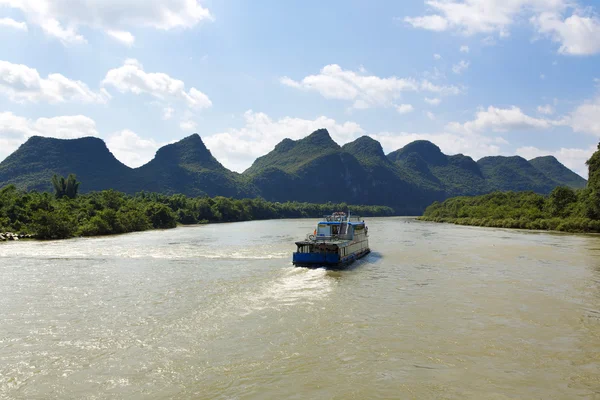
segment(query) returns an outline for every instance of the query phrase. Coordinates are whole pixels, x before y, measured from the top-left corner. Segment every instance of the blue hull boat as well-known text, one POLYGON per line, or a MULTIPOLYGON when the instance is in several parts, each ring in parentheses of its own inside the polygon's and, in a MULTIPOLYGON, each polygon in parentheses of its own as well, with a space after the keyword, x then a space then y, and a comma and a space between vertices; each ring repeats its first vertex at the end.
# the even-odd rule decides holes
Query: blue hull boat
POLYGON ((305 240, 296 242, 297 251, 293 253, 293 264, 297 266, 317 268, 321 267, 336 268, 341 268, 346 266, 369 253, 368 230, 363 220, 358 217, 350 217, 340 211, 329 216, 325 216, 323 220, 319 222, 313 234, 307 235, 305 240))

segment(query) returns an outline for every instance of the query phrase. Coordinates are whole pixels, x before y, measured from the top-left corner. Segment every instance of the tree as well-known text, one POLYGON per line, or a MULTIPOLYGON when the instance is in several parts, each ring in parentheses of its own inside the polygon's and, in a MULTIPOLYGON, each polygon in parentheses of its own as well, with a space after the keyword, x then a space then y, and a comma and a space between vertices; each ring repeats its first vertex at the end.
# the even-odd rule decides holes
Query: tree
POLYGON ((589 169, 588 188, 590 192, 590 206, 591 216, 596 219, 600 219, 600 144, 599 142, 598 149, 586 163, 589 169))
POLYGON ((566 217, 568 213, 568 207, 572 204, 577 203, 577 195, 573 189, 566 187, 556 187, 551 193, 548 199, 547 205, 549 213, 554 217, 566 217))
POLYGON ((176 215, 173 212, 169 207, 163 204, 159 203, 151 203, 147 205, 145 212, 147 217, 149 218, 150 222, 155 229, 165 229, 172 228, 176 227, 177 223, 176 215))
POLYGON ((66 180, 64 177, 55 174, 51 181, 55 191, 55 195, 57 199, 65 197, 72 199, 76 198, 77 196, 80 183, 76 179, 76 175, 70 174, 66 180))
POLYGON ((32 226, 37 238, 42 239, 62 239, 72 237, 75 233, 77 224, 72 212, 65 203, 59 202, 52 210, 38 209, 33 215, 32 226))

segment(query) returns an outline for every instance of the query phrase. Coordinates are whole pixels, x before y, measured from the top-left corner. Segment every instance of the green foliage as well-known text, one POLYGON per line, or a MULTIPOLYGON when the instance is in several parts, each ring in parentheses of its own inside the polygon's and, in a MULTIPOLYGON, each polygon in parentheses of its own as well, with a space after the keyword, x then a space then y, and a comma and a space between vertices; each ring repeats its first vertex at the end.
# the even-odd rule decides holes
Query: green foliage
POLYGON ((539 157, 529 160, 529 163, 535 167, 536 169, 562 186, 566 186, 575 189, 581 189, 586 187, 586 180, 563 165, 553 156, 546 156, 542 157, 539 157))
POLYGON ((54 174, 51 181, 54 188, 55 193, 55 197, 58 199, 66 197, 73 199, 77 196, 79 188, 80 182, 77 182, 75 174, 70 174, 66 180, 61 176, 54 174))
POLYGON ((176 215, 167 205, 159 203, 151 203, 146 206, 145 212, 153 228, 158 229, 167 229, 176 227, 177 223, 176 215))
POLYGON ((344 204, 317 204, 293 202, 278 203, 268 202, 261 198, 247 199, 236 199, 219 196, 213 198, 207 197, 187 197, 180 194, 168 195, 142 192, 133 196, 112 190, 82 194, 71 200, 68 196, 58 198, 46 192, 26 192, 18 190, 13 184, 0 189, 0 231, 31 234, 40 239, 59 239, 80 236, 110 235, 152 229, 164 229, 173 228, 178 224, 201 224, 211 222, 230 222, 265 219, 318 217, 336 211, 350 209, 351 213, 366 216, 387 216, 395 214, 392 208, 379 206, 348 206, 344 204))
MULTIPOLYGON (((147 191, 173 195, 179 193, 192 197, 219 196, 236 199, 262 197, 270 201, 292 201, 318 203, 347 201, 354 204, 383 205, 392 206, 397 214, 420 215, 427 205, 453 196, 478 195, 500 190, 528 190, 547 195, 557 186, 581 187, 586 182, 552 157, 544 157, 528 161, 518 157, 489 157, 476 162, 472 158, 462 155, 446 156, 433 142, 416 141, 386 156, 379 142, 366 135, 341 147, 332 140, 327 130, 321 129, 300 140, 285 139, 266 155, 257 159, 251 167, 241 174, 229 170, 217 161, 197 134, 160 148, 153 160, 143 166, 133 169, 122 164, 112 155, 102 140, 92 137, 67 140, 33 136, 16 151, 0 163, 0 187, 14 184, 18 189, 48 191, 54 186, 58 197, 74 197, 68 178, 63 181, 61 177, 74 172, 83 183, 79 193, 111 189, 129 194, 147 191), (51 186, 52 175, 58 176, 51 186)), ((242 210, 227 209, 221 218, 234 220, 242 210)), ((176 217, 188 224, 195 220, 193 213, 186 211, 176 217)), ((600 208, 589 207, 588 212, 600 213, 600 208)))
POLYGON ((588 211, 591 216, 595 218, 600 219, 600 143, 598 146, 598 150, 587 162, 588 167, 589 171, 589 179, 588 186, 589 192, 588 207, 588 211))
POLYGON ((51 204, 47 209, 43 208, 39 208, 32 213, 31 224, 31 229, 39 239, 57 239, 70 237, 74 235, 77 226, 75 218, 73 214, 73 205, 67 200, 61 199, 51 204))
POLYGON ((284 140, 276 146, 274 150, 264 156, 257 158, 252 166, 243 173, 251 176, 262 172, 269 167, 274 167, 289 173, 295 173, 305 165, 322 156, 340 151, 340 146, 333 141, 326 129, 321 129, 314 132, 305 138, 295 141, 288 139, 284 140))
POLYGON ((525 191, 529 190, 543 194, 547 194, 560 184, 547 176, 522 157, 516 156, 511 157, 496 156, 492 157, 485 157, 477 162, 486 181, 487 191, 525 191))
POLYGON ((565 187, 557 187, 552 191, 547 200, 547 205, 549 214, 553 217, 566 217, 573 213, 572 206, 576 205, 577 199, 577 195, 573 189, 565 187))
POLYGON ((448 199, 442 203, 436 202, 427 208, 420 219, 429 221, 444 222, 466 225, 512 228, 551 230, 570 232, 595 232, 600 233, 600 144, 598 150, 587 163, 589 167, 589 180, 587 188, 576 191, 567 187, 557 187, 547 197, 531 192, 498 192, 476 197, 459 197, 448 199))

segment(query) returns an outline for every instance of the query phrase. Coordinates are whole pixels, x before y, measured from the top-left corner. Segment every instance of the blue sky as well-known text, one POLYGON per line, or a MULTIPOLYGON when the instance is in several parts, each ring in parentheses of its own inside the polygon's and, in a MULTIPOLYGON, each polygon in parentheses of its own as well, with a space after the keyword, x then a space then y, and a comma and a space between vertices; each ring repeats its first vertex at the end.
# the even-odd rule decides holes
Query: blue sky
POLYGON ((551 154, 585 177, 585 163, 600 139, 600 1, 535 0, 339 1, 308 1, 86 0, 0 0, 0 160, 7 156, 31 135, 69 138, 92 135, 103 138, 116 157, 134 168, 150 160, 158 148, 197 131, 216 157, 227 167, 241 172, 285 137, 298 139, 323 126, 340 145, 366 134, 380 141, 387 153, 417 139, 430 139, 449 154, 464 153, 477 159, 487 155, 521 155, 527 158, 551 154))

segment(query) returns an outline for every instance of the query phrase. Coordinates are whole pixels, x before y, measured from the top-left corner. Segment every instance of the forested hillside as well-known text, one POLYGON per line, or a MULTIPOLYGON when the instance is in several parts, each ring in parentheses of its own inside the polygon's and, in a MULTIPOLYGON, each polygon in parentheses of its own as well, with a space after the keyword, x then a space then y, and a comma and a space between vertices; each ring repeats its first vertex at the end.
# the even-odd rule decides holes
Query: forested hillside
MULTIPOLYGON (((496 192, 482 196, 470 197, 459 197, 448 199, 441 203, 436 202, 427 208, 424 214, 420 219, 428 221, 453 223, 467 225, 512 228, 552 230, 575 232, 600 232, 600 144, 598 150, 588 161, 589 171, 589 181, 586 188, 576 190, 563 186, 555 188, 547 197, 530 191, 524 192, 496 192)), ((546 162, 554 160, 541 160, 546 162)))
POLYGON ((51 177, 55 174, 63 176, 73 173, 82 181, 81 193, 111 189, 130 194, 146 191, 168 194, 183 194, 189 196, 222 196, 236 198, 250 198, 261 197, 269 201, 297 201, 318 203, 333 202, 346 202, 350 204, 385 205, 393 208, 397 214, 418 215, 431 203, 455 196, 478 195, 500 190, 531 191, 541 194, 548 194, 557 186, 565 185, 574 188, 584 187, 586 181, 565 167, 552 157, 543 157, 528 161, 520 157, 485 157, 477 162, 464 154, 447 156, 433 143, 426 141, 416 141, 386 155, 380 143, 366 135, 342 146, 334 142, 326 129, 320 129, 300 140, 285 139, 241 174, 229 170, 216 160, 197 133, 159 149, 150 163, 134 169, 127 167, 114 157, 101 139, 91 137, 68 140, 34 136, 0 164, 0 188, 13 183, 20 190, 49 190, 51 177))

